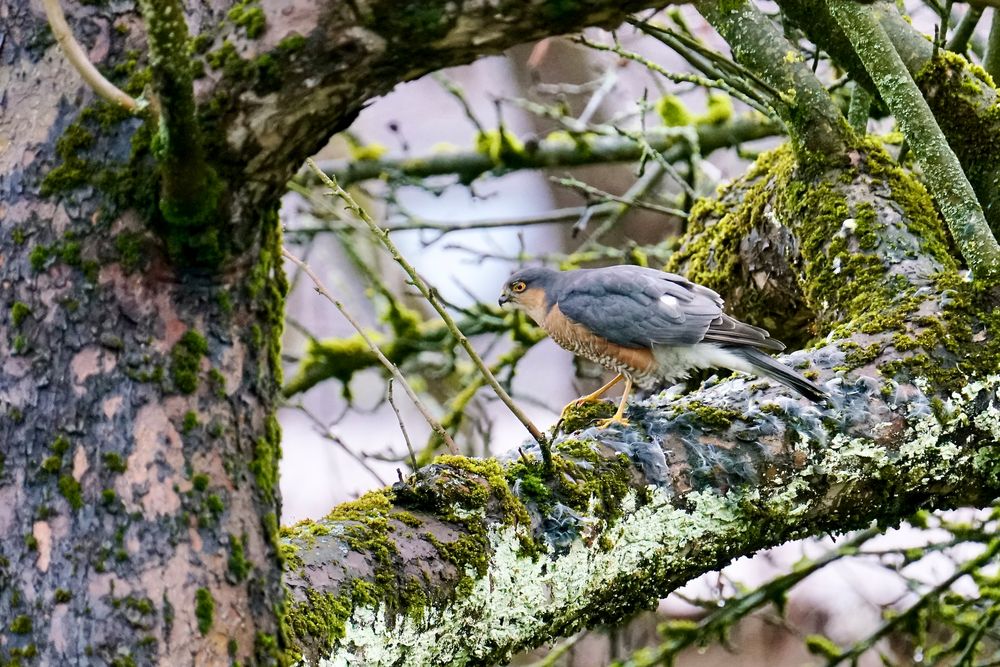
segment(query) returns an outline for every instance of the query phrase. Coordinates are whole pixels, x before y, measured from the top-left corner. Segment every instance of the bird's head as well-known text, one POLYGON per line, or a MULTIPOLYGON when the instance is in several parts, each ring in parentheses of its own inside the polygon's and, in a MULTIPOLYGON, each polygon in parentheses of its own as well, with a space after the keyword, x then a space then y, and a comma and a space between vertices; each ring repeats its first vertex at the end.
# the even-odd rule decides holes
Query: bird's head
POLYGON ((515 272, 509 277, 502 290, 499 300, 499 306, 503 307, 508 305, 526 312, 537 321, 547 309, 547 295, 551 296, 550 289, 558 278, 560 272, 542 267, 530 267, 515 272))

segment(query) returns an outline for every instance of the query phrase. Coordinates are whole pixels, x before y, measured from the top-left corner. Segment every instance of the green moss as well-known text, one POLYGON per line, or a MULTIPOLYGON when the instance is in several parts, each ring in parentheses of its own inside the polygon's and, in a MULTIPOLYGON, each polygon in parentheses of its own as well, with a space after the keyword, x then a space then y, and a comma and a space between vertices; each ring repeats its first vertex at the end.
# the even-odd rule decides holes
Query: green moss
POLYGON ((919 240, 920 249, 948 268, 954 267, 943 229, 927 192, 912 175, 902 171, 876 143, 868 139, 858 148, 855 172, 818 174, 799 168, 787 144, 761 156, 744 177, 721 191, 718 200, 699 202, 692 211, 689 235, 680 251, 671 258, 669 269, 682 271, 691 279, 723 293, 735 316, 768 326, 778 337, 801 341, 805 322, 813 320, 815 311, 823 313, 820 328, 843 324, 834 334, 841 337, 853 331, 876 333, 898 327, 920 298, 902 276, 886 279, 881 248, 876 248, 875 214, 869 203, 850 203, 844 190, 857 181, 884 192, 902 207, 908 230, 919 240), (775 295, 757 293, 740 257, 741 246, 755 228, 765 234, 777 219, 801 240, 801 292, 775 295))
POLYGON ((62 464, 62 460, 59 456, 49 456, 44 459, 40 467, 44 471, 51 474, 56 474, 61 470, 62 464))
POLYGON ((172 379, 177 390, 186 394, 194 393, 198 383, 197 374, 200 364, 200 358, 208 354, 208 344, 204 337, 196 331, 188 330, 173 347, 171 351, 171 365, 170 370, 172 379))
POLYGON ((231 314, 233 310, 233 306, 231 298, 226 288, 221 288, 217 295, 217 301, 221 312, 226 315, 231 314))
POLYGON ((232 7, 227 14, 228 18, 236 25, 244 28, 248 37, 254 39, 260 36, 264 32, 266 25, 266 20, 263 10, 258 6, 252 4, 252 2, 244 1, 232 7))
POLYGON ((708 429, 720 430, 727 429, 733 421, 743 419, 743 414, 734 410, 712 406, 702 402, 692 400, 686 401, 675 409, 675 413, 688 413, 696 415, 700 423, 708 429))
POLYGON ((80 510, 83 506, 82 489, 80 484, 72 475, 66 474, 60 477, 58 483, 58 487, 61 494, 67 501, 73 510, 80 510))
POLYGON ((706 113, 695 120, 696 124, 712 124, 719 125, 723 124, 731 119, 733 115, 733 107, 731 99, 727 94, 713 91, 708 96, 706 113))
POLYGON ((208 373, 208 380, 217 398, 226 398, 226 383, 225 378, 219 370, 215 368, 211 368, 208 373))
POLYGON ((221 515, 225 509, 225 504, 219 495, 215 494, 210 494, 205 500, 205 504, 208 511, 215 516, 221 515))
POLYGON ((370 144, 364 145, 352 142, 350 146, 350 156, 352 161, 376 160, 384 156, 388 150, 385 146, 378 144, 370 144))
POLYGON ((61 588, 57 588, 54 594, 54 600, 55 604, 64 604, 69 602, 72 598, 72 593, 68 590, 61 588))
POLYGON ((250 563, 245 556, 247 537, 246 533, 241 537, 230 534, 229 539, 229 545, 228 570, 230 574, 235 582, 242 582, 247 576, 250 570, 250 563))
POLYGON ((566 433, 571 433, 589 426, 600 419, 610 418, 615 412, 617 406, 613 402, 602 400, 586 402, 570 406, 562 415, 561 430, 566 433))
POLYGON ((412 528, 418 528, 423 525, 423 521, 411 513, 404 510, 396 510, 391 514, 391 518, 397 520, 406 525, 412 528))
POLYGON ((423 2, 374 3, 371 7, 372 11, 367 17, 367 26, 393 39, 419 40, 419 43, 429 43, 448 34, 459 17, 459 7, 444 0, 430 0, 423 2))
POLYGON ((31 314, 31 310, 28 305, 20 301, 15 301, 11 309, 11 321, 15 327, 19 327, 31 314))
POLYGON ((38 545, 37 537, 30 533, 25 535, 24 540, 25 546, 28 550, 33 551, 37 551, 38 545))
POLYGON ((26 615, 19 615, 13 619, 9 627, 10 631, 15 634, 31 634, 33 627, 33 623, 31 617, 26 615))
POLYGON ((680 98, 675 95, 664 95, 655 103, 655 109, 666 127, 678 127, 691 125, 694 121, 692 116, 680 98))
POLYGON ((304 36, 294 33, 287 36, 280 41, 277 46, 278 50, 287 54, 291 54, 302 50, 307 45, 307 40, 304 36))
POLYGON ((199 631, 202 635, 206 635, 212 627, 213 623, 214 609, 214 600, 210 592, 207 588, 198 588, 196 592, 195 601, 195 614, 197 621, 199 631))
POLYGON ((36 272, 41 271, 45 268, 51 254, 48 246, 42 245, 35 245, 32 249, 29 255, 29 261, 32 268, 36 272))
POLYGON ((68 451, 71 444, 67 436, 63 434, 58 434, 54 439, 50 446, 50 450, 57 456, 64 456, 68 451))
POLYGON ((26 235, 23 229, 19 226, 14 226, 11 232, 11 238, 14 243, 19 246, 24 244, 26 240, 26 235))
POLYGON ((274 415, 268 415, 266 424, 264 436, 257 439, 254 449, 254 457, 250 464, 250 469, 255 476, 259 490, 265 500, 269 503, 273 502, 277 492, 278 474, 278 465, 281 456, 280 445, 280 427, 274 415))
POLYGON ((182 433, 186 434, 189 433, 198 427, 199 423, 197 413, 193 411, 189 411, 185 413, 182 425, 182 433))
POLYGON ((192 476, 192 484, 195 491, 202 492, 206 490, 209 484, 210 480, 206 474, 201 473, 197 473, 192 476))
POLYGON ((127 468, 125 460, 119 455, 113 452, 107 452, 102 455, 102 460, 105 468, 112 472, 120 474, 125 472, 127 468))
POLYGON ((349 596, 340 597, 307 589, 304 602, 293 604, 287 616, 290 629, 295 637, 316 637, 331 643, 346 636, 344 627, 351 613, 352 602, 349 596))
POLYGON ((102 489, 101 500, 102 504, 106 506, 112 506, 117 499, 116 492, 112 489, 102 489))
POLYGON ((486 154, 495 163, 516 166, 523 161, 524 153, 524 146, 517 137, 505 130, 493 130, 477 133, 475 141, 475 147, 478 152, 486 154))
POLYGON ((838 347, 845 352, 845 360, 848 365, 848 370, 858 368, 868 364, 879 356, 883 347, 881 343, 873 343, 867 346, 862 346, 852 341, 842 341, 838 343, 838 347))
POLYGON ((143 268, 147 261, 148 254, 146 250, 143 235, 130 232, 121 232, 115 238, 115 245, 119 255, 119 260, 125 271, 129 273, 137 271, 143 268))
POLYGON ((827 637, 820 635, 813 634, 806 637, 806 647, 809 652, 813 654, 829 660, 835 660, 841 657, 842 652, 838 646, 827 637))
POLYGON ((983 206, 995 235, 1000 234, 1000 221, 994 212, 1000 202, 1000 102, 993 80, 981 67, 950 51, 939 49, 936 58, 929 60, 914 78, 923 93, 951 147, 960 161, 983 206))

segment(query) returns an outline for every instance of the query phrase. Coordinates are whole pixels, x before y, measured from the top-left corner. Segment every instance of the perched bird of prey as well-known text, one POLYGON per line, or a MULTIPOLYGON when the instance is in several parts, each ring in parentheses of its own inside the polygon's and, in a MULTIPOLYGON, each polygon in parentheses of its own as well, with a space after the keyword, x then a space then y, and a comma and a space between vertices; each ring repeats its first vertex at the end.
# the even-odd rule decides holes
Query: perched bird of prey
POLYGON ((616 423, 628 424, 624 412, 633 384, 646 388, 687 378, 693 369, 720 367, 776 379, 817 403, 829 397, 820 387, 765 353, 782 351, 785 346, 765 330, 741 322, 723 313, 723 299, 715 292, 675 274, 636 266, 616 266, 607 268, 560 271, 540 267, 523 269, 511 275, 504 287, 498 303, 522 309, 561 346, 619 373, 615 378, 595 392, 570 403, 568 407, 596 400, 624 378, 626 387, 615 416, 598 424, 603 427, 616 423))

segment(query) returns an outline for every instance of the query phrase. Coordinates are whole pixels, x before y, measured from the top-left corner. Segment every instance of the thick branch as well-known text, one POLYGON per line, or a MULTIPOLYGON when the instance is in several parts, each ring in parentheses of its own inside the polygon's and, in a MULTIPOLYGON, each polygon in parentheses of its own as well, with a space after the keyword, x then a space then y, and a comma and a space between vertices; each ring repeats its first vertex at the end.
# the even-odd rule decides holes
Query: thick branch
POLYGON ((835 394, 835 406, 814 406, 764 381, 735 378, 673 401, 657 395, 630 411, 636 429, 607 431, 586 427, 595 415, 575 414, 567 427, 585 429, 555 440, 553 464, 559 474, 545 479, 534 447, 504 463, 445 457, 394 486, 338 508, 325 519, 286 530, 287 582, 293 602, 289 620, 309 665, 324 659, 369 664, 486 664, 502 661, 511 653, 598 622, 613 622, 650 604, 689 579, 757 549, 813 533, 897 520, 919 507, 988 503, 1000 490, 993 443, 1000 434, 1000 377, 995 377, 998 325, 990 325, 993 302, 958 275, 930 201, 911 177, 892 169, 889 157, 875 148, 854 154, 855 172, 804 177, 785 148, 762 157, 752 175, 754 186, 732 214, 787 227, 799 238, 807 302, 831 334, 823 347, 787 356, 785 362, 825 381, 835 394))
POLYGON ((841 27, 846 32, 883 98, 903 130, 922 169, 926 183, 937 203, 967 263, 976 277, 990 279, 1000 278, 1000 246, 989 227, 970 183, 965 177, 962 167, 938 126, 932 112, 885 32, 870 10, 851 0, 829 0, 830 8, 841 27))
POLYGON ((774 21, 764 15, 748 0, 736 3, 719 0, 704 0, 698 3, 698 9, 728 42, 737 61, 751 70, 779 92, 781 97, 776 106, 786 124, 801 161, 808 160, 843 162, 851 142, 851 133, 839 109, 797 49, 783 35, 774 21))
MULTIPOLYGON (((881 0, 865 5, 872 9, 906 67, 921 89, 944 134, 959 160, 975 192, 994 234, 1000 233, 1000 138, 997 90, 987 81, 981 70, 955 54, 940 52, 938 60, 932 60, 934 48, 931 42, 904 19, 893 3, 881 0)), ((876 89, 850 41, 830 14, 826 3, 818 3, 807 0, 780 0, 783 14, 850 72, 851 76, 874 92, 876 89)))
POLYGON ((149 60, 153 76, 159 119, 156 153, 161 165, 162 188, 159 206, 167 225, 168 248, 176 259, 213 264, 219 261, 218 232, 211 229, 218 208, 220 184, 217 176, 206 160, 200 125, 197 120, 189 49, 189 39, 183 4, 178 0, 141 0, 140 6, 148 34, 149 60))
POLYGON ((257 40, 245 41, 238 26, 232 26, 206 55, 209 82, 201 90, 202 100, 214 102, 212 112, 225 132, 218 132, 234 165, 239 165, 266 194, 276 194, 304 159, 324 145, 331 134, 347 126, 370 98, 386 93, 399 83, 445 67, 462 64, 544 36, 575 31, 586 26, 618 26, 632 11, 671 4, 669 0, 571 0, 567 2, 494 3, 471 0, 445 3, 428 0, 401 4, 392 0, 353 3, 263 2, 266 27, 257 40))

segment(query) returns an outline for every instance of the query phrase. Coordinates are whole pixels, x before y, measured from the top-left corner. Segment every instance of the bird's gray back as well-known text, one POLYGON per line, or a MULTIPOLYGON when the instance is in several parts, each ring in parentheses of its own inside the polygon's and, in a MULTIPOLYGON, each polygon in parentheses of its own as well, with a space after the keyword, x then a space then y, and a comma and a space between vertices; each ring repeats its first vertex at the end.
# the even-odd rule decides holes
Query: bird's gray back
POLYGON ((554 300, 564 315, 602 337, 622 346, 650 348, 654 345, 691 345, 701 342, 714 321, 722 315, 722 299, 714 291, 693 283, 678 275, 637 266, 616 266, 599 269, 585 269, 561 273, 554 289, 554 300))

